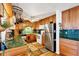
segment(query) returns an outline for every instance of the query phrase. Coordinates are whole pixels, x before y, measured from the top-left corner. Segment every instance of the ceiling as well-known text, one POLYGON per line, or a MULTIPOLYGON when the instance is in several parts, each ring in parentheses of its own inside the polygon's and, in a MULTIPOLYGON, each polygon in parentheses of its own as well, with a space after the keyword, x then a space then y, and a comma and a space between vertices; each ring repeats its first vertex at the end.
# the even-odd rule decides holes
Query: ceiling
POLYGON ((23 9, 23 16, 26 20, 27 18, 33 21, 37 21, 38 20, 52 15, 55 14, 57 9, 61 10, 61 11, 71 8, 75 6, 78 6, 79 4, 79 3, 14 3, 12 4, 20 7, 23 9))

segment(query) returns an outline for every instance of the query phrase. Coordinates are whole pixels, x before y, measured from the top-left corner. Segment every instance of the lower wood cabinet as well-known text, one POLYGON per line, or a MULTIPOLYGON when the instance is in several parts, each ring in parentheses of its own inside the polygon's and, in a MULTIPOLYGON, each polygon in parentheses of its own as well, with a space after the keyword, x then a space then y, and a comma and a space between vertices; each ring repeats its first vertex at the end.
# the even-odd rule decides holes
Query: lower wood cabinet
POLYGON ((67 39, 61 38, 60 39, 60 54, 66 56, 78 56, 79 54, 79 50, 78 52, 79 45, 78 47, 79 42, 77 41, 67 39))
MULTIPOLYGON (((27 45, 19 47, 18 47, 5 50, 4 55, 5 56, 21 56, 28 55, 27 52, 28 52, 27 49, 28 51, 27 45)), ((3 54, 2 51, 0 51, 1 55, 3 54)))
POLYGON ((78 50, 78 57, 79 55, 79 40, 78 43, 78 48, 77 46, 78 50))

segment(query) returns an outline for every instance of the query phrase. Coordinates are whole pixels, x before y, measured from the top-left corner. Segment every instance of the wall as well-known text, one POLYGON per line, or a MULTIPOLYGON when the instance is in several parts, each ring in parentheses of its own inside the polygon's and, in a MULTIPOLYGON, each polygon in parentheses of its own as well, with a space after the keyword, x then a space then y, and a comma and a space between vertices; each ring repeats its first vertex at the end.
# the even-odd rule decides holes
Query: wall
POLYGON ((60 48, 59 43, 60 45, 59 34, 59 29, 60 31, 59 26, 60 20, 62 20, 62 13, 58 8, 56 11, 56 53, 59 54, 60 54, 60 48))

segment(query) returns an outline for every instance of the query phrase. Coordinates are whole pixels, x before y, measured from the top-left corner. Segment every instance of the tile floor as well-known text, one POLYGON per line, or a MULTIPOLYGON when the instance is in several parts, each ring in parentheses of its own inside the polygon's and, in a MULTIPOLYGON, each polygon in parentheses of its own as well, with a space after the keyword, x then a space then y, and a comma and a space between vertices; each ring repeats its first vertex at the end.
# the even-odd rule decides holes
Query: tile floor
POLYGON ((54 53, 46 49, 45 47, 38 43, 37 42, 33 42, 33 43, 26 43, 26 45, 25 46, 21 46, 22 47, 12 48, 12 49, 9 49, 5 52, 5 56, 7 55, 7 56, 60 56, 55 53, 54 53), (16 49, 18 48, 19 50, 16 49), (13 52, 13 51, 15 51, 13 52), (17 50, 17 51, 16 51, 17 50))
POLYGON ((27 44, 28 48, 29 48, 28 51, 28 56, 60 56, 58 55, 57 54, 50 51, 45 48, 43 48, 45 47, 36 42, 33 43, 31 43, 27 44))

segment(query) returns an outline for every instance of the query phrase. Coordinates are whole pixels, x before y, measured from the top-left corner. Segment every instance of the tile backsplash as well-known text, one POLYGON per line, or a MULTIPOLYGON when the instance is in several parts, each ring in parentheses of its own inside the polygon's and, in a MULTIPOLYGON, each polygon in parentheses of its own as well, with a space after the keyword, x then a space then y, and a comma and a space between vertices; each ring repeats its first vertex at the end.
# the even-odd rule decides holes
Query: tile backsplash
POLYGON ((66 29, 64 30, 60 30, 60 36, 61 38, 65 38, 73 40, 79 41, 79 30, 77 29, 73 30, 75 29, 66 29))

